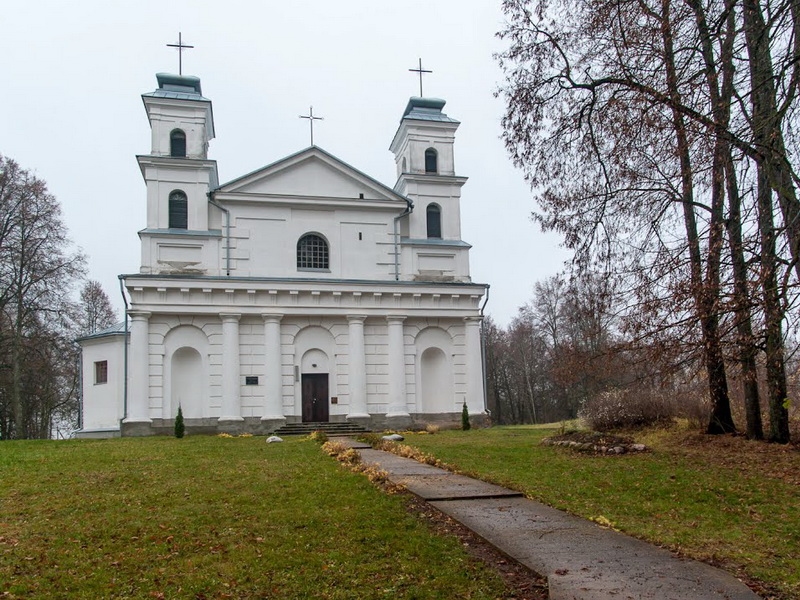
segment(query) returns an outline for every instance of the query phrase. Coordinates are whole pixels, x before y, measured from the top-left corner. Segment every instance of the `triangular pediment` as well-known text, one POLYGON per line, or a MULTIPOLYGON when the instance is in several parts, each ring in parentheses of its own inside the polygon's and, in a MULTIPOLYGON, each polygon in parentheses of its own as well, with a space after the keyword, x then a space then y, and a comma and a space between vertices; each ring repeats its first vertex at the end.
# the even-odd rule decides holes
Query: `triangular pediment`
POLYGON ((407 200, 403 196, 332 155, 317 147, 311 147, 220 186, 215 192, 222 194, 230 194, 259 196, 314 197, 393 201, 404 204, 407 200))

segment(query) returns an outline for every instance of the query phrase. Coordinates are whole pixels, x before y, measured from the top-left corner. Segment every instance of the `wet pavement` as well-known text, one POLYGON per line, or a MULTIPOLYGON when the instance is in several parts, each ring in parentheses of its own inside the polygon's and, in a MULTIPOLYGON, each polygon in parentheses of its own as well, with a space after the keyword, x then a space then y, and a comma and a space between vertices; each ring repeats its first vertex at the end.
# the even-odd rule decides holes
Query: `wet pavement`
POLYGON ((701 562, 680 558, 666 550, 526 498, 518 492, 385 452, 347 438, 336 439, 360 451, 364 463, 371 463, 386 471, 392 483, 404 485, 407 489, 476 533, 504 553, 547 579, 550 599, 555 600, 689 600, 695 599, 758 600, 758 596, 739 580, 726 572, 701 562))

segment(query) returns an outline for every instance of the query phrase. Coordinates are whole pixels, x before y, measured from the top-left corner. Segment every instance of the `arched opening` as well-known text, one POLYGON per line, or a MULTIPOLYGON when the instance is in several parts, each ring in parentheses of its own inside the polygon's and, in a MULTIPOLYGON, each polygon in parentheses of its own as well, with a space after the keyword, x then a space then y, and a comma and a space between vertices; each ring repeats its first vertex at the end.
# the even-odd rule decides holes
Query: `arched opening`
POLYGON ((423 411, 427 413, 449 413, 455 410, 450 368, 445 354, 439 347, 430 347, 423 352, 420 358, 421 386, 421 395, 423 411))
POLYGON ((315 234, 306 234, 300 238, 297 244, 297 269, 325 270, 329 269, 329 250, 327 241, 319 235, 315 234))
POLYGON ((407 161, 405 157, 403 157, 402 162, 401 173, 406 173, 407 171, 407 161))
POLYGON ((436 150, 432 148, 428 148, 425 152, 425 173, 434 173, 438 172, 437 158, 437 154, 436 150))
POLYGON ((173 353, 171 360, 171 413, 173 417, 177 414, 178 406, 181 406, 182 412, 185 418, 203 418, 203 372, 202 359, 198 351, 191 347, 181 347, 173 353))
POLYGON ((170 193, 169 200, 169 220, 168 227, 172 229, 188 229, 188 202, 186 194, 178 189, 170 193))
POLYGON ((427 220, 427 238, 442 239, 441 218, 441 208, 436 204, 432 203, 427 206, 426 214, 427 220))
POLYGON ((170 155, 173 157, 186 157, 186 135, 181 129, 175 129, 170 134, 170 155))

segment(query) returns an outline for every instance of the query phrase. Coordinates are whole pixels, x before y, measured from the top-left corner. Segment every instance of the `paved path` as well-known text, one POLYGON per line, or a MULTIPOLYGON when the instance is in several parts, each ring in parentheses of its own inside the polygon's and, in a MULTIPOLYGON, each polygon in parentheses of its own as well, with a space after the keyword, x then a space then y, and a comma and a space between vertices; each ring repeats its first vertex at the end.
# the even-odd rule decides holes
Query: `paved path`
POLYGON ((760 597, 730 574, 700 562, 679 558, 665 550, 531 500, 514 491, 371 448, 367 445, 343 438, 339 440, 358 450, 364 462, 376 464, 388 473, 391 482, 405 485, 407 489, 478 534, 507 555, 547 578, 550 598, 556 600, 687 600, 697 599, 756 600, 760 597))

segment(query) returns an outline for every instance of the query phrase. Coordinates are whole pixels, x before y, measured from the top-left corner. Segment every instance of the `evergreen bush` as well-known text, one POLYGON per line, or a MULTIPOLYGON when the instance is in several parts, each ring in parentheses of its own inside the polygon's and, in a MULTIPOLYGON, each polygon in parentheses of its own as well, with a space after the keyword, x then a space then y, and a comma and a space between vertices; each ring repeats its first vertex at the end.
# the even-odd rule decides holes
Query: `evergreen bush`
POLYGON ((471 424, 470 422, 468 408, 465 402, 462 409, 462 430, 466 431, 471 429, 471 424))
POLYGON ((175 419, 174 426, 174 434, 176 438, 184 438, 185 429, 184 420, 181 407, 179 404, 177 415, 175 419))

